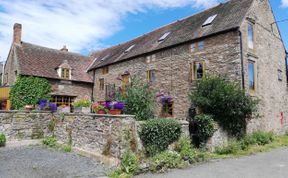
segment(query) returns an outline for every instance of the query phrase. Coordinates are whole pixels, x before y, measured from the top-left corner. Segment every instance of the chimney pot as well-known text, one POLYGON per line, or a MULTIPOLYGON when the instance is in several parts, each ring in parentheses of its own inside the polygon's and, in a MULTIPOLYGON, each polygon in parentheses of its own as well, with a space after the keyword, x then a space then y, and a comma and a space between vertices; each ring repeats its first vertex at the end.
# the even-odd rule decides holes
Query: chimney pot
POLYGON ((14 24, 13 33, 13 43, 20 44, 21 42, 22 27, 22 25, 18 23, 16 23, 14 24))
POLYGON ((65 44, 62 49, 59 50, 61 51, 68 52, 68 50, 65 44))

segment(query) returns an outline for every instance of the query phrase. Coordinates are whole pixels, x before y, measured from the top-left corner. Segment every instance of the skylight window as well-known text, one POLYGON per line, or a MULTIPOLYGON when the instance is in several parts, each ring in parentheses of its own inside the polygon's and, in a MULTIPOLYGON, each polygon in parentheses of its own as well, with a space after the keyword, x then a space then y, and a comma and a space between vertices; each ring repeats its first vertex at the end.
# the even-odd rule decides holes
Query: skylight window
POLYGON ((212 16, 211 16, 203 23, 202 27, 206 26, 211 25, 213 21, 214 21, 217 16, 217 14, 212 16))
POLYGON ((106 60, 109 56, 109 55, 104 56, 106 57, 101 58, 101 62, 102 61, 106 60))
POLYGON ((160 42, 164 41, 171 32, 167 32, 163 35, 162 36, 162 37, 158 39, 158 42, 160 42))
POLYGON ((125 53, 127 53, 132 50, 135 46, 136 45, 134 45, 130 46, 127 50, 126 48, 125 53))

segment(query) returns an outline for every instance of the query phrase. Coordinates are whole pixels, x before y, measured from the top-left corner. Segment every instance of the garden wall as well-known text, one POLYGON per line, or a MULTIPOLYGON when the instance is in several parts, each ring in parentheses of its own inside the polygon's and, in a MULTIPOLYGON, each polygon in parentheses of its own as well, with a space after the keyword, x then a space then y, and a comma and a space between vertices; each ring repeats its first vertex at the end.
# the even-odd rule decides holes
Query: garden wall
POLYGON ((60 142, 67 143, 72 142, 73 146, 92 153, 98 153, 102 154, 105 150, 105 153, 114 157, 119 158, 129 141, 128 137, 132 135, 137 136, 136 127, 136 123, 133 116, 127 116, 123 115, 119 116, 104 115, 86 114, 59 114, 48 112, 37 112, 15 111, 0 111, 0 132, 4 132, 8 139, 8 140, 23 139, 36 139, 51 135, 54 133, 57 138, 60 142))

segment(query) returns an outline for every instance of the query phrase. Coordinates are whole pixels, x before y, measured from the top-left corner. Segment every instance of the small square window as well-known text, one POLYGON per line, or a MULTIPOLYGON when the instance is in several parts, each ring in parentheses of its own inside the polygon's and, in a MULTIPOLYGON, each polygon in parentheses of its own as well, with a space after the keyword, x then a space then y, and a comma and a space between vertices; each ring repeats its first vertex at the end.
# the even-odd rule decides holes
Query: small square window
POLYGON ((103 67, 102 70, 102 74, 104 75, 109 73, 109 67, 107 66, 108 67, 103 67))
POLYGON ((100 91, 103 91, 105 87, 104 79, 99 79, 99 87, 100 91))
POLYGON ((163 105, 161 109, 161 117, 173 117, 174 113, 174 105, 173 101, 169 101, 171 102, 168 102, 164 104, 163 105))
POLYGON ((204 41, 200 41, 199 43, 198 41, 198 48, 199 50, 203 50, 204 48, 204 41))
POLYGON ((282 72, 283 71, 279 69, 278 72, 278 81, 282 81, 283 79, 282 72))
POLYGON ((70 77, 70 69, 64 68, 62 68, 61 71, 61 78, 64 79, 69 79, 70 77))

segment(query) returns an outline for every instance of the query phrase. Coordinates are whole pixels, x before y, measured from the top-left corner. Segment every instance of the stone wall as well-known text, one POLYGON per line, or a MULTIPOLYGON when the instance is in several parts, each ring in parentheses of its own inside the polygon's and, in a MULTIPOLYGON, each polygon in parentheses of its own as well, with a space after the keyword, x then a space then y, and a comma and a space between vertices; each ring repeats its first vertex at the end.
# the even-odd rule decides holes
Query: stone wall
MULTIPOLYGON (((127 145, 131 144, 128 137, 132 138, 137 135, 136 128, 136 123, 133 116, 126 116, 122 115, 120 116, 102 115, 88 114, 84 115, 78 114, 59 114, 48 112, 36 112, 14 111, 0 111, 0 131, 6 134, 8 140, 20 139, 18 140, 27 139, 35 139, 42 138, 45 136, 51 136, 54 132, 54 134, 60 142, 67 144, 72 142, 73 147, 79 148, 86 151, 101 154, 105 151, 109 155, 113 157, 119 158, 122 152, 126 147, 127 145), (56 127, 51 127, 54 123, 56 127)), ((137 149, 137 138, 135 138, 136 142, 135 149, 137 149)))
MULTIPOLYGON (((105 100, 105 90, 100 91, 99 79, 105 79, 105 85, 114 84, 118 87, 122 86, 121 81, 117 80, 117 77, 129 72, 131 77, 137 77, 141 79, 145 82, 148 82, 146 78, 146 72, 152 69, 156 71, 155 76, 156 80, 150 84, 152 90, 156 92, 162 90, 171 95, 174 102, 174 113, 173 117, 182 120, 186 120, 187 118, 190 102, 188 96, 196 81, 191 81, 191 64, 195 61, 205 61, 205 68, 206 72, 215 73, 226 75, 232 80, 240 82, 241 80, 240 39, 238 32, 231 32, 224 34, 222 34, 204 39, 204 49, 191 52, 191 43, 185 44, 158 52, 150 55, 155 55, 155 60, 148 62, 146 56, 139 57, 134 59, 109 66, 109 74, 102 74, 102 69, 97 69, 95 72, 95 76, 94 99, 98 101, 101 100, 105 100)), ((160 106, 155 108, 155 114, 160 115, 160 106)))
POLYGON ((248 61, 252 61, 255 62, 255 68, 256 76, 255 80, 256 84, 256 91, 252 96, 260 99, 259 110, 259 118, 251 120, 248 125, 248 132, 252 132, 258 130, 272 131, 276 133, 284 133, 286 129, 285 125, 287 125, 288 105, 287 96, 288 96, 286 72, 285 51, 279 30, 278 31, 276 23, 271 28, 271 24, 276 21, 273 15, 272 9, 268 1, 269 0, 255 0, 246 18, 241 26, 241 30, 243 38, 244 77, 246 93, 249 93, 248 70, 248 61), (252 50, 248 48, 247 35, 248 22, 254 24, 254 49, 252 50), (282 71, 282 80, 278 80, 278 70, 282 71), (283 112, 285 121, 281 123, 281 112, 283 112))

